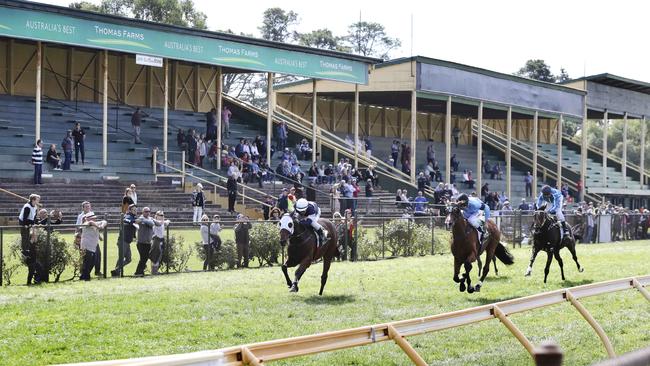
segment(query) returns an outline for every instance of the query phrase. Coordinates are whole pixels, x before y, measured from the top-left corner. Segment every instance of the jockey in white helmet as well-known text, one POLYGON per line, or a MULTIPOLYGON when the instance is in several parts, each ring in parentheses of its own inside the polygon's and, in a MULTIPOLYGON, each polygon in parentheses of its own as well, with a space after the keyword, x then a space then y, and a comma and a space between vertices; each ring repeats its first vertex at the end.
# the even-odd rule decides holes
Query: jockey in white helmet
POLYGON ((308 201, 303 198, 297 200, 294 208, 298 215, 299 222, 304 225, 308 225, 312 227, 318 236, 318 246, 322 245, 326 239, 327 233, 318 222, 321 214, 321 210, 315 202, 308 201))

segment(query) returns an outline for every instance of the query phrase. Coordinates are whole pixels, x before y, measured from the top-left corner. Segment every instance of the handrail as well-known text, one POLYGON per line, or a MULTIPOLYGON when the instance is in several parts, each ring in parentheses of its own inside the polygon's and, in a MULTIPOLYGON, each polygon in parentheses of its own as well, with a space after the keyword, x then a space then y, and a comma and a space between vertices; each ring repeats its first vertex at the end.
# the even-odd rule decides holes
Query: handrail
POLYGON ((75 365, 101 366, 124 365, 144 365, 153 366, 173 364, 178 365, 222 364, 227 365, 261 364, 273 361, 337 350, 353 348, 391 340, 395 341, 412 360, 417 359, 417 365, 426 364, 414 348, 410 346, 406 337, 431 333, 452 328, 460 327, 497 318, 533 357, 533 345, 508 316, 545 307, 569 302, 592 327, 601 340, 604 347, 608 352, 608 357, 613 357, 614 350, 610 341, 598 323, 584 307, 580 301, 585 298, 627 290, 635 289, 650 301, 647 289, 650 284, 650 274, 607 281, 551 291, 435 315, 377 324, 363 326, 341 330, 236 346, 213 350, 181 354, 81 363, 75 365))
POLYGON ((8 190, 1 188, 0 187, 0 192, 2 192, 4 193, 20 199, 25 201, 29 202, 29 199, 12 192, 8 190))
MULTIPOLYGON (((167 164, 159 162, 156 163, 159 165, 177 172, 182 176, 186 176, 191 177, 201 182, 209 184, 213 186, 215 190, 216 195, 216 188, 223 190, 227 190, 227 188, 215 183, 203 178, 194 175, 185 171, 183 171, 167 164)), ((242 196, 250 200, 255 202, 269 207, 273 207, 273 206, 246 195, 242 192, 242 196)), ((160 174, 163 175, 165 174, 160 174)), ((250 187, 245 187, 248 188, 250 187)))
MULTIPOLYGON (((505 152, 506 147, 504 143, 497 140, 500 134, 492 132, 488 126, 487 129, 487 133, 483 135, 483 139, 495 147, 505 152), (491 136, 495 134, 496 138, 491 136)), ((532 159, 515 149, 511 149, 511 153, 514 158, 524 164, 532 166, 532 159)), ((538 169, 542 170, 543 175, 553 176, 556 172, 550 170, 542 165, 538 164, 538 169)), ((586 197, 596 202, 601 201, 601 197, 596 194, 584 192, 586 197)), ((473 135, 478 135, 478 127, 476 121, 472 121, 472 131, 473 135)), ((571 188, 577 191, 577 184, 569 180, 564 182, 571 188)), ((538 151, 538 155, 540 155, 547 160, 553 162, 553 160, 548 157, 542 152, 541 155, 538 151)), ((517 145, 521 145, 520 141, 513 139, 517 145)), ((578 173, 565 167, 562 168, 573 172, 576 174, 578 173)), ((482 127, 486 130, 486 125, 482 127)), ((502 140, 505 137, 501 136, 502 140)))
MULTIPOLYGON (((572 136, 564 132, 562 136, 564 139, 581 146, 581 141, 577 140, 577 136, 572 136)), ((603 156, 603 152, 602 148, 592 144, 587 143, 587 148, 593 152, 602 156, 603 156)), ((617 163, 623 165, 622 159, 618 156, 611 154, 607 153, 607 159, 617 163)), ((627 168, 630 168, 640 174, 640 167, 639 165, 629 161, 626 161, 627 168)), ((644 168, 644 175, 650 175, 650 170, 644 168)))
MULTIPOLYGON (((200 167, 194 165, 188 162, 184 162, 185 164, 186 165, 193 169, 195 169, 216 177, 216 178, 227 181, 228 178, 200 167)), ((267 193, 257 189, 253 187, 246 186, 246 189, 252 190, 252 191, 262 195, 265 197, 273 197, 273 196, 267 193)))

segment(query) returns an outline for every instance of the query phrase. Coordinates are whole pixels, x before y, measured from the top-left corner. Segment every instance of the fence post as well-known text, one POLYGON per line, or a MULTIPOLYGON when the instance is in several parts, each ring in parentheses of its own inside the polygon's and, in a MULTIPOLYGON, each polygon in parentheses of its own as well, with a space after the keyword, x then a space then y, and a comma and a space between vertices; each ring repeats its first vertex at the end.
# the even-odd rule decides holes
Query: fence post
POLYGON ((354 244, 351 251, 351 261, 356 262, 357 258, 358 244, 358 229, 359 231, 358 222, 358 217, 356 214, 353 218, 354 236, 354 244))
POLYGON ((434 226, 434 222, 432 214, 430 217, 431 235, 431 254, 434 255, 435 253, 435 245, 434 226))
POLYGON ((347 253, 349 232, 349 226, 348 219, 347 215, 345 215, 344 220, 344 231, 343 229, 344 235, 344 243, 343 247, 342 260, 347 260, 347 253))
POLYGON ((43 274, 42 272, 43 279, 41 279, 45 282, 49 282, 49 273, 51 261, 50 259, 51 253, 51 237, 50 228, 49 218, 46 227, 46 249, 45 262, 43 268, 43 274))
POLYGON ((3 269, 4 271, 3 264, 3 248, 4 244, 3 240, 4 236, 4 232, 3 228, 0 228, 0 287, 3 286, 3 269))
MULTIPOLYGON (((170 228, 168 227, 171 225, 167 225, 165 226, 166 232, 166 237, 165 242, 163 246, 163 258, 166 258, 168 259, 168 255, 167 257, 165 257, 165 251, 167 251, 169 253, 171 243, 169 237, 169 232, 170 228)), ((166 268, 166 272, 168 275, 169 271, 169 261, 168 261, 165 266, 166 268)))
POLYGON ((561 366, 563 359, 563 354, 559 346, 555 343, 551 341, 547 341, 540 344, 540 346, 535 348, 534 353, 534 358, 536 366, 561 366))
POLYGON ((154 181, 157 181, 157 149, 155 148, 153 149, 152 160, 152 164, 154 179, 154 181))
MULTIPOLYGON (((107 276, 107 256, 108 258, 107 251, 107 246, 108 230, 108 226, 107 224, 104 228, 103 239, 103 250, 104 254, 102 259, 103 259, 103 276, 106 280, 107 276)), ((107 219, 107 217, 104 218, 107 219)))
POLYGON ((186 154, 184 149, 181 153, 181 182, 183 190, 185 189, 185 156, 186 154))
POLYGON ((411 219, 413 218, 408 218, 407 221, 407 247, 408 252, 404 253, 405 256, 408 256, 408 253, 410 253, 412 248, 412 243, 411 238, 412 234, 411 219))
POLYGON ((119 269, 120 267, 119 273, 119 277, 123 277, 124 276, 123 272, 124 272, 124 237, 124 214, 120 214, 119 237, 118 257, 119 269))
POLYGON ((386 259, 385 258, 385 218, 382 217, 382 258, 386 259))

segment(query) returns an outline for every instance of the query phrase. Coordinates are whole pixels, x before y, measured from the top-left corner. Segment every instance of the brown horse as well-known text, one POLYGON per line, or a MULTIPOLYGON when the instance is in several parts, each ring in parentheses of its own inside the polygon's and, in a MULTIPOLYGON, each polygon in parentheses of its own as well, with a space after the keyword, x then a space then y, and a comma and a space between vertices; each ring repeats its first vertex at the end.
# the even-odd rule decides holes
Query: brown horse
POLYGON ((500 231, 494 222, 487 220, 486 225, 489 236, 485 244, 486 260, 481 272, 479 281, 474 288, 471 284, 470 273, 472 266, 472 262, 476 261, 479 257, 479 240, 477 230, 472 227, 462 215, 462 210, 455 204, 451 209, 449 217, 451 221, 452 231, 452 236, 451 251, 454 256, 454 274, 453 279, 456 283, 460 283, 459 289, 462 293, 466 288, 468 293, 479 292, 486 277, 489 272, 490 264, 495 256, 502 262, 507 265, 512 265, 515 261, 504 245, 500 243, 500 231), (466 272, 459 279, 460 268, 462 264, 466 272))
POLYGON ((332 260, 339 255, 337 244, 337 235, 334 225, 328 220, 319 218, 319 222, 328 233, 328 237, 325 242, 319 247, 317 247, 317 238, 315 232, 310 228, 304 226, 289 214, 284 214, 279 222, 280 228, 281 243, 284 247, 289 240, 288 251, 288 257, 282 267, 286 282, 291 292, 299 292, 298 283, 301 277, 312 262, 321 258, 323 259, 323 269, 321 277, 321 284, 319 295, 322 295, 328 277, 328 273, 332 260), (295 280, 291 282, 287 268, 299 265, 295 273, 295 280))

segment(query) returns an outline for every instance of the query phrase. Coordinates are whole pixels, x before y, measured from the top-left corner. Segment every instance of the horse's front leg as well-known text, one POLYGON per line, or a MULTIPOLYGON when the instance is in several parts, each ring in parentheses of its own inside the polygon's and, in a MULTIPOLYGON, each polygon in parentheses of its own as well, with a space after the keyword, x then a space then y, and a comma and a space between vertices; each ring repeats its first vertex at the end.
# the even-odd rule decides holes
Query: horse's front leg
POLYGON ((465 272, 464 276, 467 283, 467 289, 468 293, 473 293, 475 289, 471 286, 471 284, 470 273, 472 269, 472 263, 468 261, 464 263, 465 272))
POLYGON ((530 276, 532 272, 532 267, 538 253, 541 250, 533 246, 532 253, 529 265, 525 273, 525 276, 530 276))
POLYGON ((575 246, 575 240, 572 245, 567 246, 567 247, 571 253, 572 257, 576 264, 579 271, 579 272, 583 272, 584 270, 584 268, 580 266, 576 253, 575 246))
POLYGON ((492 259, 494 266, 495 274, 498 278, 499 275, 497 265, 496 257, 494 255, 492 259))
POLYGON ((285 262, 281 267, 288 287, 291 288, 292 284, 292 282, 288 274, 288 268, 285 262))
POLYGON ((552 251, 548 251, 547 254, 547 260, 544 272, 545 273, 544 278, 544 283, 548 282, 547 281, 547 277, 549 272, 551 261, 552 263, 552 258, 553 256, 552 251))
POLYGON ((461 264, 462 264, 460 260, 456 258, 454 258, 454 270, 453 281, 457 283, 460 283, 459 288, 460 292, 464 292, 466 288, 464 282, 465 278, 459 278, 460 268, 461 264))
POLYGON ((561 273, 561 277, 564 282, 565 278, 563 270, 563 262, 559 252, 559 250, 558 250, 554 252, 554 256, 558 263, 560 267, 561 273))
POLYGON ((310 257, 308 257, 302 262, 301 262, 298 268, 295 273, 295 278, 290 289, 290 292, 297 292, 299 291, 298 284, 301 277, 309 266, 310 266, 311 262, 310 257))
POLYGON ((324 258, 323 264, 323 268, 321 278, 321 285, 319 293, 321 297, 328 278, 328 273, 331 263, 331 259, 326 259, 324 258))
MULTIPOLYGON (((482 265, 481 256, 479 255, 477 255, 477 259, 478 275, 480 277, 482 273, 482 265)), ((486 258, 488 258, 487 254, 487 250, 486 253, 486 258)), ((489 259, 488 262, 489 264, 489 259)))

